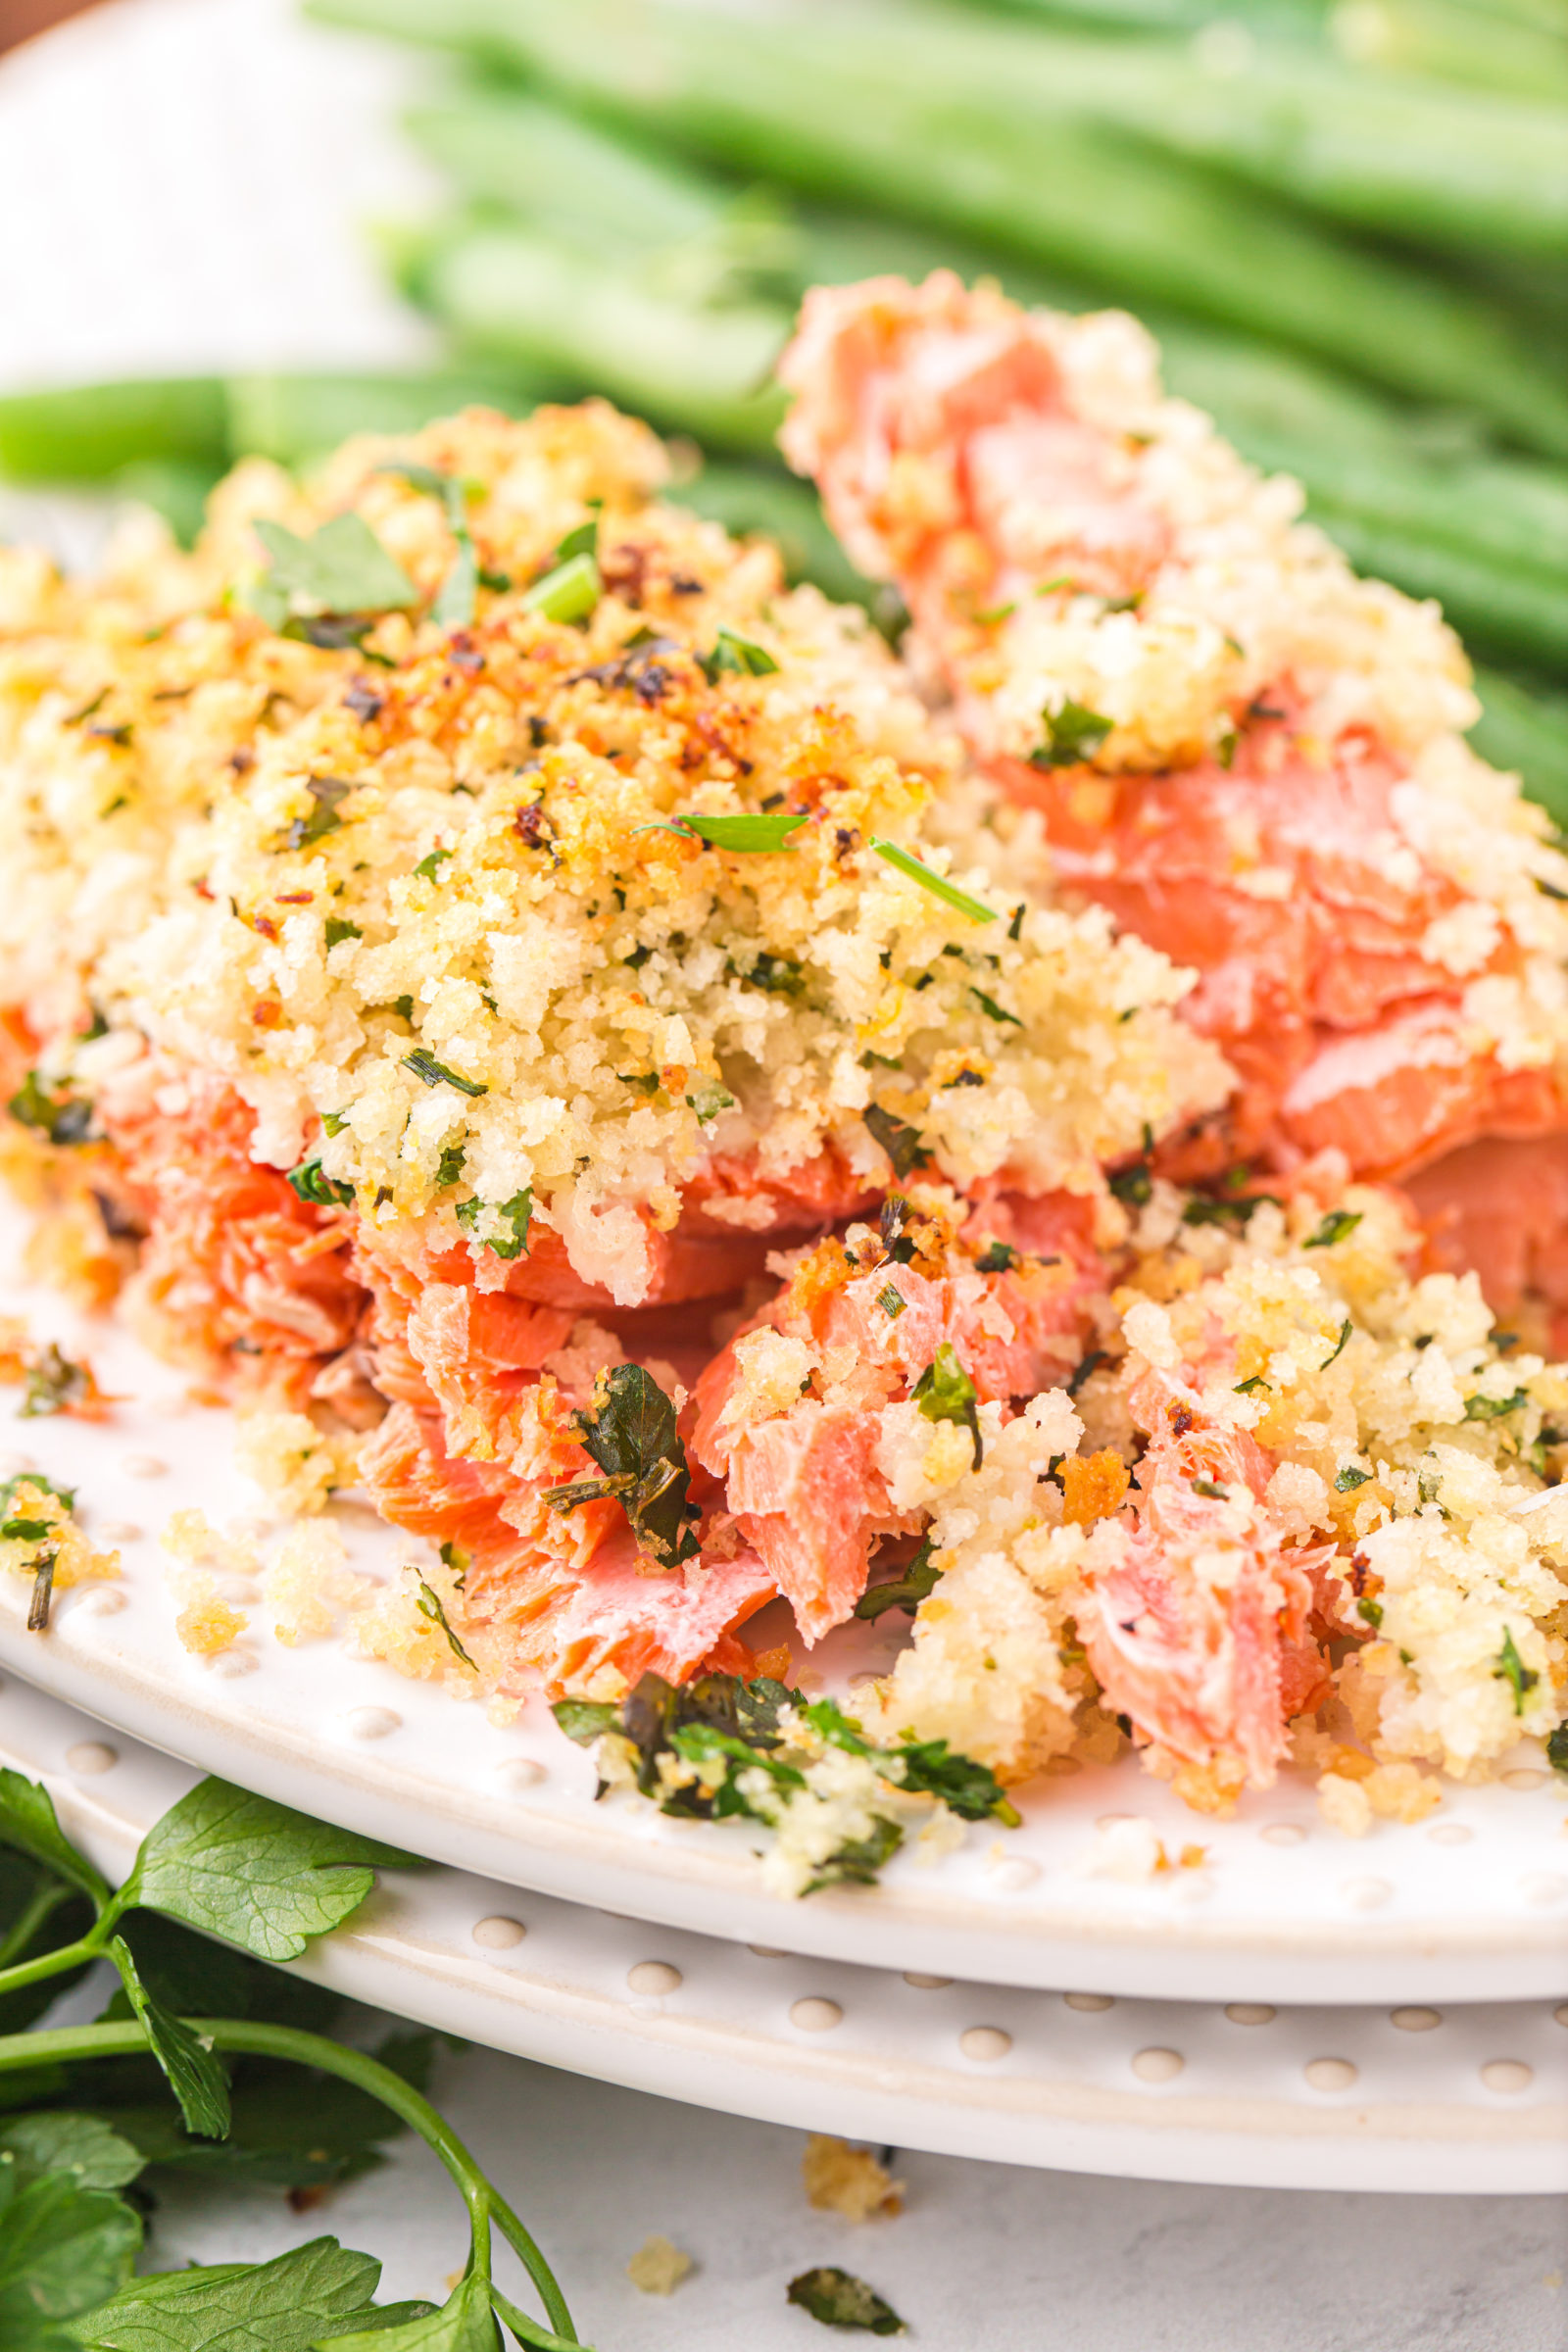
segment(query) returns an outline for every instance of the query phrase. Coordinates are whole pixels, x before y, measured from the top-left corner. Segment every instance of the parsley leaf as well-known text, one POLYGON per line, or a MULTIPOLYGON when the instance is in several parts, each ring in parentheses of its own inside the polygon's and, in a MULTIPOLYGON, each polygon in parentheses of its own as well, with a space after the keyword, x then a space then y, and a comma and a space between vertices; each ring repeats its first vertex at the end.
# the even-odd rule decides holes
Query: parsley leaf
POLYGON ((28 1365, 24 1399, 18 1410, 20 1417, 48 1417, 66 1412, 94 1396, 95 1387, 89 1368, 67 1357, 53 1341, 39 1350, 28 1365))
POLYGON ((619 1501, 640 1544, 668 1566, 697 1555, 700 1545, 690 1527, 689 1473, 684 1446, 677 1434, 674 1407, 653 1377, 641 1365, 622 1363, 600 1375, 590 1406, 572 1417, 583 1446, 605 1475, 600 1481, 577 1481, 546 1491, 546 1500, 561 1511, 597 1496, 612 1495, 619 1501))
POLYGON ((978 1405, 976 1386, 963 1367, 951 1343, 943 1341, 935 1356, 916 1381, 911 1396, 923 1416, 934 1422, 951 1422, 968 1427, 972 1441, 973 1469, 978 1471, 983 1461, 983 1443, 978 1416, 978 1405))
POLYGON ((355 1199, 354 1187, 350 1184, 327 1176, 322 1169, 320 1158, 317 1155, 308 1158, 286 1173, 286 1181, 299 1200, 307 1203, 327 1206, 335 1204, 352 1204, 355 1199))
POLYGON ((895 1320, 905 1312, 907 1302, 894 1285, 889 1282, 877 1295, 876 1303, 890 1319, 895 1320))
POLYGON ((868 1588, 855 1605, 854 1614, 864 1621, 876 1621, 888 1608, 899 1607, 912 1615, 918 1606, 933 1591, 943 1572, 934 1565, 932 1540, 927 1536, 899 1577, 868 1588))
POLYGON ((1003 1242, 992 1240, 975 1261, 976 1270, 984 1274, 999 1274, 1010 1270, 1020 1262, 1020 1254, 1013 1247, 1003 1242))
POLYGON ((697 659, 710 685, 715 684, 723 673, 758 676, 777 673, 780 666, 776 659, 759 644, 720 624, 716 632, 714 648, 710 655, 697 659))
POLYGON ((1561 1773, 1568 1774, 1568 1719, 1557 1725, 1546 1740, 1545 1750, 1548 1762, 1553 1769, 1561 1773))
POLYGON ((906 2333, 906 2325, 893 2308, 861 2279, 835 2266, 819 2266, 798 2275, 788 2285, 787 2299, 823 2325, 885 2336, 906 2333))
MULTIPOLYGON (((323 2236, 263 2264, 230 2264, 142 2277, 74 2322, 69 2335, 96 2352, 238 2352, 238 2347, 265 2344, 268 2352, 306 2352, 318 2340, 343 2336, 346 2322, 383 2328, 431 2310, 423 2303, 378 2308, 371 2302, 382 2269, 377 2259, 342 2248, 335 2239, 323 2236)), ((376 2337, 385 2352, 385 2334, 376 2337)))
POLYGON ((72 1094, 67 1084, 47 1089, 35 1068, 26 1072, 21 1087, 10 1098, 6 1105, 10 1115, 21 1123, 42 1133, 52 1145, 63 1147, 77 1146, 89 1140, 93 1111, 91 1101, 72 1094))
POLYGON ((348 780, 327 776, 312 775, 306 779, 306 787, 315 805, 309 815, 292 820, 282 836, 282 848, 294 850, 310 846, 341 828, 343 820, 338 813, 339 805, 357 788, 348 780))
POLYGON ((415 875, 434 882, 438 877, 439 867, 453 856, 453 851, 438 846, 416 864, 413 870, 415 875))
POLYGON ((270 570, 249 590, 248 604, 270 628, 287 631, 290 623, 305 624, 321 617, 368 616, 414 607, 419 599, 413 583, 361 515, 351 511, 333 517, 305 539, 274 521, 258 517, 252 526, 270 560, 270 570))
POLYGON ((1267 1201, 1284 1206, 1278 1197, 1267 1193, 1226 1198, 1193 1195, 1183 1209, 1183 1222, 1190 1226, 1215 1225, 1244 1227, 1258 1207, 1267 1201))
POLYGON ((226 2136, 231 2122, 226 2079, 219 2060, 188 2024, 159 2003, 142 1984, 132 1953, 122 1937, 116 1936, 106 1948, 119 1973, 132 2012, 142 2026, 152 2052, 172 2089, 188 2132, 218 2140, 226 2136))
POLYGON ((375 1867, 419 1868, 416 1858, 209 1778, 162 1817, 149 1834, 121 1894, 122 1908, 138 1902, 239 1946, 262 1960, 284 1961, 299 1958, 311 1937, 328 1932, 354 1911, 370 1890, 375 1867))
MULTIPOLYGON (((444 2306, 427 2316, 389 2328, 379 2324, 378 2313, 368 2328, 329 2336, 340 2352, 496 2352, 500 2335, 492 2312, 492 2291, 489 2282, 471 2272, 461 2280, 444 2306)), ((556 2345, 565 2340, 536 2328, 531 2339, 519 2331, 529 2324, 518 2315, 519 2324, 512 2328, 519 2341, 556 2345)))
POLYGON ((1028 763, 1039 768, 1054 769, 1080 764, 1091 759, 1112 732, 1114 721, 1068 697, 1054 712, 1048 710, 1042 713, 1043 740, 1028 756, 1028 763))
POLYGON ((880 1105, 873 1103, 862 1112, 863 1122, 874 1139, 886 1152, 893 1166, 895 1176, 902 1181, 917 1168, 930 1162, 932 1155, 918 1131, 880 1105))
POLYGON ((976 1001, 984 1012, 993 1020, 1000 1023, 1023 1027, 1023 1023, 1019 1017, 1005 1010, 989 996, 977 988, 971 986, 969 993, 976 1001))
POLYGON ((1528 1392, 1522 1387, 1506 1396, 1498 1398, 1473 1394, 1466 1399, 1464 1417, 1466 1421, 1479 1422, 1495 1420, 1521 1409, 1529 1403, 1528 1392))
POLYGON ((1334 1246, 1348 1236, 1361 1222, 1363 1213, 1338 1209, 1326 1213, 1313 1233, 1301 1243, 1303 1249, 1325 1248, 1334 1246))
POLYGON ((539 612, 545 618, 565 626, 585 621, 595 610, 602 594, 602 579, 593 554, 579 551, 536 580, 520 599, 523 609, 539 612))
POLYGON ((362 927, 344 917, 327 916, 324 925, 324 945, 328 953, 335 947, 351 939, 357 940, 363 938, 362 927))
POLYGON ((800 963, 793 959, 763 951, 759 953, 749 971, 736 971, 736 975, 749 985, 766 992, 794 997, 804 993, 805 973, 800 963))
POLYGON ((10 2161, 18 2188, 47 2174, 69 2175, 81 2189, 114 2189, 128 2183, 143 2170, 145 2160, 140 2149, 98 2115, 47 2109, 0 2122, 0 2164, 10 2161))
POLYGON ((785 811, 760 811, 722 815, 681 813, 668 828, 699 838, 706 846, 734 854, 782 854, 793 847, 788 837, 808 821, 804 813, 785 811))
POLYGON ((725 1110, 735 1106, 737 1099, 722 1085, 715 1082, 705 1085, 685 1095, 686 1104, 693 1109, 701 1124, 710 1124, 725 1110))
MULTIPOLYGON (((506 1221, 509 1231, 503 1237, 486 1239, 484 1246, 502 1260, 512 1261, 525 1251, 531 1221, 531 1187, 526 1186, 519 1193, 502 1204, 487 1204, 475 1198, 456 1204, 455 1212, 460 1223, 470 1229, 474 1228, 481 1210, 488 1205, 494 1214, 506 1221)), ((441 1166, 445 1169, 449 1155, 444 1152, 441 1166)), ((455 1181, 455 1176, 443 1180, 455 1181)))
POLYGON ((453 1071, 421 1047, 403 1057, 403 1066, 409 1069, 428 1087, 444 1084, 450 1085, 466 1096, 476 1099, 489 1093, 487 1083, 469 1080, 453 1071))
POLYGON ((1506 1680, 1511 1687, 1514 1697, 1514 1711, 1516 1718, 1523 1715, 1526 1696, 1540 1682, 1539 1672, 1525 1666, 1514 1642, 1511 1628, 1505 1628, 1501 1647, 1493 1669, 1493 1679, 1506 1680))
POLYGON ((989 923, 998 919, 996 911, 931 869, 917 857, 879 836, 872 836, 868 847, 898 871, 975 922, 989 923))
POLYGON ((107 1882, 63 1835, 49 1791, 12 1769, 0 1769, 0 1840, 17 1848, 100 1905, 111 1899, 107 1882))
POLYGON ((1337 1472, 1334 1482, 1336 1492, 1345 1493, 1353 1491, 1371 1480, 1373 1473, 1351 1464, 1345 1464, 1337 1472))
POLYGON ((60 2328, 49 2324, 69 2322, 120 2288, 128 2278, 143 2233, 139 2217, 117 2195, 83 2187, 71 2172, 50 2173, 22 2184, 17 2163, 0 2155, 0 2341, 23 2352, 54 2352, 64 2343, 60 2328))

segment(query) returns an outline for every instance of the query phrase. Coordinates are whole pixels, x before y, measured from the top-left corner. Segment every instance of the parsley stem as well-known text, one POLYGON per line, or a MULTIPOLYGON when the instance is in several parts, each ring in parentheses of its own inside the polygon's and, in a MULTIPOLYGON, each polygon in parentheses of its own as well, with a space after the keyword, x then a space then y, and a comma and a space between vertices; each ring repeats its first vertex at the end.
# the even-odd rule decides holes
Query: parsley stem
MULTIPOLYGON (((424 2096, 372 2056, 312 2033, 259 2022, 197 2018, 184 2021, 215 2050, 270 2057, 310 2066, 349 2082, 391 2110, 434 2151, 463 2194, 472 2229, 471 2268, 490 2288, 490 2228, 493 2220, 521 2258, 540 2294, 557 2336, 538 2329, 522 2339, 549 2352, 580 2343, 563 2295, 541 2252, 456 2133, 424 2096)), ((148 2042, 141 2024, 133 2020, 0 2035, 0 2075, 42 2065, 140 2053, 148 2042)), ((48 1959, 56 1964, 97 1955, 98 1946, 91 1936, 48 1959)), ((29 1981, 12 1971, 11 1983, 29 1981)))
POLYGON ((531 2348, 531 2352, 574 2352, 577 2338, 558 2335, 529 2320, 498 2289, 492 2286, 491 2297, 493 2307, 521 2344, 531 2348))
MULTIPOLYGON (((0 1999, 12 1991, 102 1957, 108 1938, 108 1928, 104 1919, 100 1919, 86 1935, 74 1941, 26 1961, 0 1970, 0 1999)), ((20 1935, 24 1922, 19 1922, 7 1948, 20 1935)), ((61 1889, 61 1900, 74 1890, 61 1889)), ((44 1912, 43 1917, 55 1906, 51 1903, 44 1912)))
MULTIPOLYGON (((24 1952, 37 1934, 59 1908, 70 1899, 74 1890, 60 1882, 45 1882, 37 1890, 0 1942, 0 1990, 4 1990, 5 1975, 18 1953, 24 1952)), ((56 1954, 45 1955, 54 1962, 56 1954)))

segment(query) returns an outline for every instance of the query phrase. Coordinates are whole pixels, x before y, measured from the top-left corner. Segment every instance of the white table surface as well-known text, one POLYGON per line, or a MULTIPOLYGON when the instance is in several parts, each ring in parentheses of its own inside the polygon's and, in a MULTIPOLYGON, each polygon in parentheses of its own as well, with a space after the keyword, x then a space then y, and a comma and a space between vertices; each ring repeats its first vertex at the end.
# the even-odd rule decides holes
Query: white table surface
MULTIPOLYGON (((436 2095, 550 2253, 585 2336, 604 2352, 797 2352, 861 2340, 821 2329, 783 2300, 788 2278, 816 2263, 843 2263, 887 2294, 928 2352, 1552 2352, 1568 2345, 1568 2218, 1547 2197, 1401 2198, 1201 2188, 1041 2173, 917 2154, 897 2160, 909 2193, 903 2217, 857 2230, 807 2206, 799 2176, 803 2137, 477 2051, 444 2061, 436 2095), (699 2268, 669 2300, 640 2296, 623 2277, 626 2259, 656 2230, 693 2254, 699 2268)), ((395 364, 421 349, 420 330, 383 295, 352 230, 353 217, 402 209, 419 179, 377 120, 420 70, 293 24, 287 0, 116 0, 0 65, 0 210, 28 232, 0 241, 0 386, 120 373, 316 364, 395 364), (242 145, 214 152, 200 95, 217 77, 248 93, 242 145), (151 218, 181 222, 177 241, 149 231, 151 218)), ((149 2251, 158 2265, 264 2257, 325 2230, 383 2259, 385 2295, 440 2294, 466 2247, 459 2206, 432 2157, 404 2141, 386 2166, 300 2218, 276 2192, 178 2187, 160 2207, 149 2251)))
MULTIPOLYGON (((784 2302, 788 2278, 813 2264, 838 2264, 863 2277, 897 2307, 921 2352, 1561 2352, 1568 2338, 1568 2215, 1552 2197, 1410 2197, 1219 2189, 1078 2177, 901 2152, 894 2166, 908 2191, 903 2216, 857 2227, 808 2207, 801 2181, 802 2133, 709 2113, 478 2050, 441 2059, 435 2098, 541 2242, 568 2296, 581 2334, 601 2352, 817 2352, 876 2339, 825 2329, 784 2302), (698 2268, 668 2299, 640 2295, 623 2276, 628 2257, 655 2231, 693 2255, 698 2268)), ((400 2141, 384 2169, 338 2191, 302 2221, 276 2192, 219 2193, 182 2186, 159 2209, 151 2247, 159 2263, 265 2257, 322 2230, 382 2259, 384 2295, 440 2294, 465 2258, 466 2232, 458 2197, 422 2145, 400 2141)))

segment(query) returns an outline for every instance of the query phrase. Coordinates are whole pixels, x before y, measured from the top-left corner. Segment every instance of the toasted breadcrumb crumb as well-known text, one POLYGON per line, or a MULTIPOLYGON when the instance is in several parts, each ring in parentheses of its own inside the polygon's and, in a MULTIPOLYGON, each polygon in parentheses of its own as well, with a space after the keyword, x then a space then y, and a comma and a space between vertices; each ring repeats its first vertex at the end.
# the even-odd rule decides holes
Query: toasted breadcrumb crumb
POLYGON ((303 1412, 260 1411, 242 1416, 235 1439, 235 1460, 241 1472, 263 1488, 272 1505, 290 1516, 303 1516, 320 1511, 335 1491, 354 1482, 357 1447, 348 1433, 324 1433, 303 1412))
POLYGON ((1317 1797, 1319 1812, 1326 1823, 1348 1837, 1359 1838, 1369 1834, 1373 1819, 1373 1808, 1366 1789, 1361 1783, 1335 1773, 1322 1775, 1317 1784, 1317 1797))
POLYGON ((649 2236, 626 2265, 626 2276, 642 2293, 668 2296, 688 2277, 695 2267, 692 2257, 678 2248, 664 2235, 656 2233, 649 2236))
POLYGON ((876 2217, 892 2218, 902 2212, 906 2184, 895 2180, 868 2148, 854 2146, 834 2135, 811 2133, 802 2159, 802 2174, 808 2199, 812 2208, 835 2212, 850 2223, 862 2224, 876 2217))

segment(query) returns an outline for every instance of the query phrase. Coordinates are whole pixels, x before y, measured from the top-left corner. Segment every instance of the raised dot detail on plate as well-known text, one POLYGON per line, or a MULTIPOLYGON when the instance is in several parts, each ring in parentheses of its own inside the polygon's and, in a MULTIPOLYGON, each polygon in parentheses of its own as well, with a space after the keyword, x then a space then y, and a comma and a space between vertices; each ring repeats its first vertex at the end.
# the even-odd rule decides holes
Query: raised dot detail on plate
POLYGON ((402 1717, 393 1709, 376 1705, 368 1705, 353 1709, 343 1717, 344 1727, 353 1739, 368 1740, 386 1737, 401 1727, 402 1717))
POLYGON ((912 1987, 919 1989, 936 1989, 945 1988, 951 1984, 953 1980, 944 1976, 906 1970, 904 1974, 904 1981, 912 1987))
POLYGON ((101 1617, 119 1613, 127 1605, 125 1594, 111 1584, 75 1590, 69 1597, 72 1617, 82 1616, 101 1617))
POLYGON ((1097 1817, 1095 1824, 1097 1831, 1107 1831, 1128 1822, 1136 1820, 1140 1817, 1123 1812, 1109 1812, 1097 1817))
POLYGON ((79 1775, 95 1776, 107 1772, 119 1762, 119 1754, 115 1748, 101 1741, 87 1740, 76 1743, 66 1751, 66 1762, 71 1770, 79 1775))
POLYGON ((258 1662, 254 1656, 240 1649, 230 1648, 210 1656, 206 1661, 209 1672, 221 1679, 236 1679, 254 1671, 258 1662))
POLYGON ((988 1866, 988 1876, 993 1886, 1004 1893, 1021 1891, 1035 1884, 1041 1878, 1041 1865, 1025 1857, 1008 1857, 988 1866))
POLYGON ((1469 1843, 1475 1834, 1469 1825, 1459 1822, 1448 1821, 1437 1824, 1426 1833, 1430 1841, 1441 1846, 1451 1847, 1469 1843))
POLYGON ((1342 2091, 1352 2087, 1358 2079, 1358 2070, 1352 2062, 1342 2058, 1324 2057, 1308 2062, 1303 2071, 1305 2081, 1314 2089, 1326 2092, 1342 2091))
POLYGON ((821 1996, 806 1996, 792 2003, 789 2013, 790 2022, 799 2030, 813 2033, 831 2031, 842 2022, 843 2012, 839 2003, 821 1996))
POLYGON ((1097 2012, 1107 2010, 1113 2006, 1113 1996, 1094 1992, 1068 1991, 1062 1995, 1065 2005, 1074 2010, 1082 2012, 1097 2012))
POLYGON ((148 1453, 133 1453, 122 1456, 120 1467, 125 1475, 139 1479, 155 1479, 167 1474, 169 1465, 159 1457, 148 1453))
POLYGON ((636 1964, 628 1971, 626 1982, 629 1989, 639 1995, 652 1996, 666 1995, 679 1989, 683 1982, 682 1971, 668 1963, 651 1960, 636 1964))
POLYGON ((1563 2027, 1568 2029, 1568 2002, 1556 2006, 1553 2011, 1554 2022, 1563 2027))
POLYGON ((130 1544, 140 1541, 143 1532, 139 1525, 128 1521, 114 1520, 106 1522, 96 1531, 104 1541, 113 1544, 130 1544))
POLYGON ((495 1777, 508 1789, 514 1793, 520 1793, 543 1783, 548 1777, 547 1767, 534 1758, 514 1757, 507 1760, 497 1767, 495 1777))
POLYGON ((1176 2078, 1184 2069, 1186 2063, 1182 2053, 1166 2047, 1151 2046, 1138 2051, 1131 2060, 1132 2071, 1142 2081, 1152 2083, 1167 2082, 1176 2078))
POLYGON ((1397 2029, 1404 2032, 1427 2032, 1437 2029, 1443 2023, 1441 2012, 1428 2007, 1418 2006, 1403 2006, 1391 2011, 1391 2023, 1397 2029))
POLYGON ((779 1947, 770 1947, 753 1943, 747 1947, 756 1956, 767 1959, 781 1959, 790 1956, 779 1947))
POLYGON ((1263 1840, 1273 1845, 1283 1847, 1296 1845, 1303 1841, 1308 1834, 1304 1826, 1292 1822, 1277 1822, 1266 1825, 1259 1834, 1263 1840))
POLYGON ((1480 2079, 1488 2089, 1497 2093, 1516 2094, 1528 2088, 1534 2081, 1534 2070, 1527 2064, 1518 2060, 1497 2059, 1485 2063, 1480 2070, 1480 2079))
POLYGON ((994 2062, 1007 2055, 1013 2046, 1011 2036, 1004 2030, 988 2026, 974 2026, 959 2034, 958 2045, 962 2054, 971 2061, 994 2062))
POLYGON ((1266 2025, 1275 2021, 1278 2012, 1273 2006, 1266 2004, 1238 2002, 1226 2005, 1225 2014, 1232 2023, 1250 2027, 1266 2025))
POLYGON ((474 1943, 486 1949, 499 1950, 512 1948, 523 1939, 527 1932, 523 1923, 504 1915, 493 1915, 477 1921, 470 1933, 474 1943))
POLYGON ((1391 1882, 1383 1878, 1365 1877, 1343 1882, 1340 1890, 1342 1898, 1348 1907, 1360 1911, 1368 1911, 1382 1907, 1390 1898, 1394 1890, 1391 1882))
POLYGON ((1538 1788, 1546 1783, 1548 1776, 1544 1769, 1530 1767, 1519 1767, 1504 1772, 1500 1777, 1502 1786, 1514 1790, 1526 1791, 1538 1788))
POLYGON ((1527 1901, 1536 1906, 1548 1906, 1561 1901, 1568 1895, 1568 1880, 1557 1874, 1540 1873, 1526 1876, 1520 1883, 1520 1890, 1527 1901))

